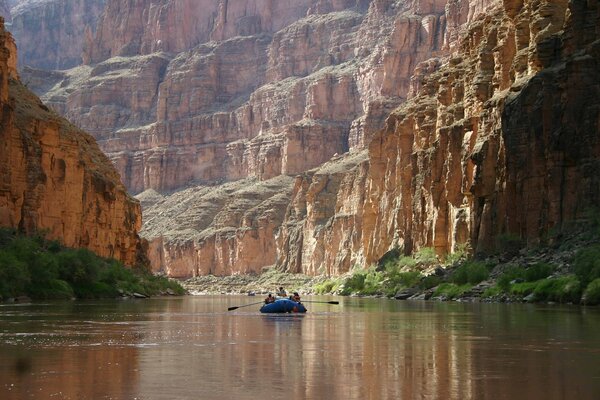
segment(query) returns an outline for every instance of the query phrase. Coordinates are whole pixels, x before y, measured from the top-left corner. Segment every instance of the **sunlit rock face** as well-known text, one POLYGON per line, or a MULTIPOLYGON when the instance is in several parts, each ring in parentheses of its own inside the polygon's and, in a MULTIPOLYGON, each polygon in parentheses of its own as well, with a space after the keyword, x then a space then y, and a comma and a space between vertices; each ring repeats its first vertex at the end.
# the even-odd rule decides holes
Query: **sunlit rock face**
POLYGON ((82 51, 86 38, 94 34, 99 17, 104 8, 105 0, 4 0, 4 7, 0 4, 0 14, 11 24, 8 28, 14 37, 19 49, 19 61, 21 67, 27 66, 49 70, 71 68, 82 63, 82 51))
POLYGON ((600 12, 596 2, 505 2, 497 5, 470 23, 454 52, 441 63, 425 63, 417 69, 414 78, 416 96, 395 110, 369 144, 368 160, 342 175, 318 173, 298 178, 285 221, 278 238, 282 251, 277 263, 281 268, 297 271, 340 273, 355 264, 369 265, 396 245, 410 251, 426 246, 434 247, 440 254, 452 251, 457 244, 469 241, 476 252, 491 250, 499 234, 514 235, 533 245, 554 229, 558 231, 567 223, 581 218, 596 205, 600 195, 600 68, 600 12))
POLYGON ((0 226, 17 228, 26 233, 47 232, 49 238, 58 240, 69 247, 86 247, 102 256, 116 258, 131 266, 135 264, 141 248, 138 231, 141 227, 141 214, 139 203, 129 196, 110 160, 101 152, 94 139, 51 111, 32 93, 23 86, 17 76, 16 46, 13 39, 4 29, 4 22, 0 20, 0 226))
POLYGON ((115 164, 129 189, 135 193, 149 189, 174 190, 195 182, 204 184, 253 177, 263 180, 282 174, 294 174, 319 166, 337 153, 363 148, 391 110, 407 97, 413 68, 420 62, 443 53, 446 14, 444 1, 423 2, 346 0, 293 0, 179 1, 161 0, 157 1, 107 1, 94 35, 89 35, 83 50, 84 65, 57 73, 47 74, 33 70, 24 70, 31 87, 58 111, 94 135, 115 164))
POLYGON ((175 276, 256 272, 271 264, 293 272, 340 274, 357 265, 368 265, 396 246, 408 252, 429 245, 441 255, 468 241, 477 252, 492 248, 499 233, 518 235, 532 244, 550 230, 578 217, 598 199, 598 157, 597 68, 598 10, 595 2, 504 0, 250 0, 108 1, 94 33, 87 36, 83 48, 83 64, 68 70, 49 72, 29 69, 21 72, 54 108, 94 134, 132 192, 139 193, 146 213, 144 235, 150 239, 153 267, 175 276))

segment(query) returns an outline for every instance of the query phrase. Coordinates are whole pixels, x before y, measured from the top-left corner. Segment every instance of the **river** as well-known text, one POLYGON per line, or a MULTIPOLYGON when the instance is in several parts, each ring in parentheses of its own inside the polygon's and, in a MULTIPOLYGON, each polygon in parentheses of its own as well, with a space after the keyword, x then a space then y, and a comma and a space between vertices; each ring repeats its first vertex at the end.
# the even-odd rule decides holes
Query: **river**
MULTIPOLYGON (((228 307, 260 301, 257 297, 229 296, 189 297, 118 301, 87 301, 0 305, 0 399, 233 399, 579 399, 600 399, 600 309, 571 306, 407 302, 379 299, 338 298, 340 305, 308 303, 309 311, 306 315, 261 315, 255 305, 227 312, 228 307)), ((332 300, 328 296, 311 300, 332 300)))

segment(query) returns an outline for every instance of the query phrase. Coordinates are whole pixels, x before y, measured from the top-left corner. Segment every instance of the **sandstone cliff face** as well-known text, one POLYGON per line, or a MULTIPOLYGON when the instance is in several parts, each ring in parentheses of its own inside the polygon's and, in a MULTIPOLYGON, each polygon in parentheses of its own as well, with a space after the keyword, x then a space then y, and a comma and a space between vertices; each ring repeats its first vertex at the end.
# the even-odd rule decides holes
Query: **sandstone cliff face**
POLYGON ((31 70, 23 72, 53 107, 94 133, 132 191, 171 191, 190 186, 169 195, 140 193, 147 217, 143 233, 151 240, 153 267, 181 277, 207 273, 224 274, 254 271, 273 264, 293 272, 340 274, 356 265, 369 265, 395 246, 409 252, 424 246, 434 247, 441 255, 468 241, 477 252, 492 248, 499 233, 516 234, 533 244, 551 229, 577 217, 598 199, 598 9, 595 3, 535 0, 395 0, 351 1, 318 0, 282 1, 252 0, 201 2, 159 0, 150 7, 142 1, 108 1, 96 35, 86 41, 86 65, 49 75, 31 70), (204 186, 226 181, 223 186, 204 186))
POLYGON ((315 265, 330 273, 344 272, 355 263, 362 265, 374 262, 392 247, 399 246, 409 252, 423 246, 435 247, 439 254, 449 252, 458 244, 470 241, 475 251, 491 250, 499 234, 515 234, 531 244, 536 243, 552 229, 560 230, 564 223, 580 217, 597 203, 600 192, 598 177, 600 171, 599 98, 600 29, 599 8, 595 2, 505 2, 473 21, 454 53, 432 74, 414 76, 420 93, 389 116, 385 130, 378 132, 369 146, 368 160, 340 178, 346 184, 330 187, 321 182, 332 177, 316 175, 302 179, 294 189, 294 205, 287 210, 286 221, 296 222, 280 231, 279 243, 289 244, 278 260, 280 268, 315 272, 315 265), (322 209, 317 200, 329 197, 337 199, 335 209, 315 219, 309 210, 322 209), (333 251, 337 259, 325 262, 322 249, 333 249, 340 238, 346 240, 342 250, 333 251))
POLYGON ((444 1, 284 0, 198 1, 108 1, 95 35, 88 40, 85 50, 87 65, 45 77, 48 82, 40 86, 39 71, 23 71, 31 85, 51 106, 94 135, 116 165, 128 188, 135 193, 148 189, 174 190, 194 182, 207 183, 251 177, 266 179, 282 174, 295 174, 318 166, 335 154, 364 147, 389 112, 408 95, 413 66, 442 52, 446 19, 444 1))
POLYGON ((114 168, 92 138, 52 112, 21 84, 16 74, 16 49, 13 39, 4 29, 4 23, 0 18, 0 105, 1 109, 0 128, 0 225, 18 228, 27 233, 43 230, 48 232, 49 238, 56 239, 71 247, 86 247, 102 256, 116 258, 130 265, 135 264, 140 242, 137 232, 141 226, 141 214, 139 204, 129 197, 114 168))
POLYGON ((21 65, 49 70, 70 68, 81 64, 85 38, 91 36, 95 31, 97 22, 104 8, 105 0, 13 0, 7 4, 3 11, 0 3, 0 15, 5 17, 9 16, 11 23, 9 29, 16 41, 19 49, 21 65))
POLYGON ((258 182, 254 179, 247 179, 224 184, 218 187, 196 187, 180 191, 169 196, 163 196, 154 191, 147 191, 138 196, 144 208, 145 223, 142 235, 150 240, 149 256, 155 266, 161 267, 164 272, 173 277, 186 277, 211 274, 218 275, 227 275, 233 273, 260 273, 263 267, 275 264, 277 256, 277 246, 273 239, 283 220, 292 187, 293 178, 286 176, 280 176, 267 181, 258 182))

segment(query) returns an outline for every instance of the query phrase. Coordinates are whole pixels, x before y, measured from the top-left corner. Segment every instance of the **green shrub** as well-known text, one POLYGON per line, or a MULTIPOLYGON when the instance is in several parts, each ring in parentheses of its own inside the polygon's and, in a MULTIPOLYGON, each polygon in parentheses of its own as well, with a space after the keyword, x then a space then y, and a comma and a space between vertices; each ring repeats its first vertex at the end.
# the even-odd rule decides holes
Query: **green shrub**
POLYGON ((523 282, 521 283, 516 283, 510 286, 510 293, 517 296, 524 297, 534 292, 537 287, 539 282, 523 282))
POLYGON ((525 273, 524 269, 516 265, 509 265, 499 277, 497 280, 497 286, 504 292, 509 292, 511 288, 511 282, 515 280, 520 280, 525 281, 525 273))
POLYGON ((442 283, 442 279, 439 277, 434 275, 430 275, 425 277, 419 282, 418 287, 423 290, 424 290, 430 289, 437 286, 442 283))
POLYGON ((482 294, 482 298, 490 298, 495 297, 506 291, 501 288, 497 285, 496 285, 486 289, 482 294))
POLYGON ((161 277, 157 277, 146 271, 135 271, 124 267, 120 262, 99 257, 85 249, 70 249, 62 247, 55 241, 46 241, 41 234, 31 237, 20 236, 14 230, 0 229, 0 297, 5 298, 26 295, 35 299, 65 299, 74 297, 83 298, 98 298, 117 297, 119 289, 129 293, 138 292, 147 295, 153 295, 171 289, 177 294, 184 294, 185 290, 176 282, 161 277))
POLYGON ((423 265, 432 265, 437 264, 438 260, 434 249, 429 247, 425 247, 416 252, 414 256, 416 263, 423 265))
POLYGON ((0 297, 5 298, 14 297, 25 294, 25 288, 30 282, 30 274, 26 264, 20 260, 14 255, 0 249, 0 297))
POLYGON ((575 274, 581 282, 583 286, 585 286, 594 280, 600 278, 600 245, 594 245, 579 251, 575 257, 574 264, 575 274))
POLYGON ((592 281, 587 287, 582 297, 583 301, 586 305, 596 305, 600 304, 600 278, 592 281))
POLYGON ((75 297, 75 294, 71 286, 66 282, 62 280, 56 279, 51 279, 44 284, 46 285, 32 285, 27 288, 27 292, 30 297, 36 299, 70 299, 75 297))
POLYGON ((357 293, 362 291, 364 289, 364 285, 366 276, 366 271, 358 271, 354 273, 343 282, 343 288, 341 292, 342 295, 349 295, 353 293, 357 293))
POLYGON ((563 303, 572 302, 577 304, 580 300, 582 293, 580 281, 574 275, 569 275, 558 278, 541 280, 537 285, 533 293, 536 301, 553 301, 563 303))
POLYGON ((468 283, 474 285, 479 283, 489 277, 489 271, 487 267, 484 263, 475 261, 470 261, 460 266, 452 273, 451 277, 451 281, 456 284, 460 285, 464 285, 468 283))
POLYGON ((538 263, 528 267, 524 272, 524 279, 529 282, 532 282, 547 278, 549 276, 553 273, 554 267, 548 264, 544 263, 538 263))
POLYGON ((470 243, 465 243, 457 246, 454 252, 450 253, 446 256, 445 265, 453 265, 460 262, 465 261, 468 259, 470 252, 470 243))
POLYGON ((383 286, 383 282, 385 278, 383 273, 379 272, 374 269, 369 269, 365 277, 363 290, 359 293, 365 295, 371 295, 378 294, 382 293, 383 286))
POLYGON ((345 295, 355 294, 362 295, 371 295, 383 293, 384 289, 385 273, 378 271, 373 267, 371 268, 354 272, 351 276, 346 278, 340 286, 341 287, 340 294, 345 295))
POLYGON ((387 285, 392 286, 413 287, 417 285, 421 279, 421 275, 419 271, 407 272, 401 272, 397 269, 393 270, 389 269, 385 271, 385 275, 387 279, 387 285))
POLYGON ((433 297, 438 297, 442 296, 448 299, 453 299, 460 296, 467 291, 473 287, 469 284, 459 285, 451 283, 441 283, 437 288, 434 293, 433 297))

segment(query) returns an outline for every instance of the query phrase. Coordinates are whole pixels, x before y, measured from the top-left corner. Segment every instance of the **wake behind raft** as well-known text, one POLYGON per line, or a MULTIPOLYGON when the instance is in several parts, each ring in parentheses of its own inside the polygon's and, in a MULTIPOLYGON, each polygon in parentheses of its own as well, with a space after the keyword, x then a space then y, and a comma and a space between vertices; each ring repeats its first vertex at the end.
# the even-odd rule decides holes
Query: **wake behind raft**
POLYGON ((308 311, 303 304, 294 301, 289 299, 276 299, 274 303, 264 304, 260 309, 260 313, 305 313, 308 311))

